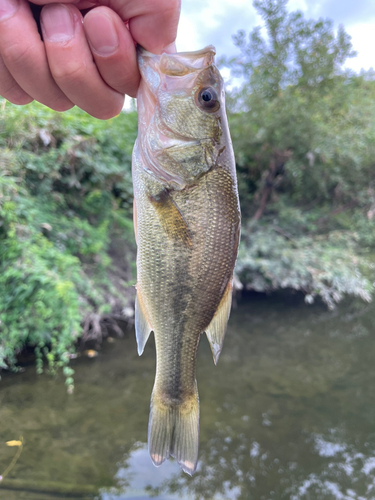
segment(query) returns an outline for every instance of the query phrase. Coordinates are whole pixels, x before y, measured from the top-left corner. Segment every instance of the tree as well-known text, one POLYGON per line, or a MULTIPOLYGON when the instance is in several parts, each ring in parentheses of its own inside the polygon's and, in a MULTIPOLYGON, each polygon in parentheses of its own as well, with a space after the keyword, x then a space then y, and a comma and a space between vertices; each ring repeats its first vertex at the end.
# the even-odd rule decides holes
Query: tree
POLYGON ((239 31, 234 37, 235 44, 239 47, 242 55, 225 62, 232 68, 235 75, 241 77, 244 82, 241 88, 232 95, 231 103, 234 114, 231 121, 235 131, 234 142, 239 155, 239 164, 248 163, 257 188, 260 202, 254 219, 260 219, 276 178, 283 173, 283 169, 286 159, 304 156, 310 151, 318 131, 318 122, 325 121, 328 117, 326 112, 327 104, 326 100, 330 98, 334 87, 351 77, 342 67, 347 58, 355 55, 351 47, 350 38, 341 26, 335 35, 332 21, 327 19, 306 20, 301 12, 288 12, 286 6, 287 0, 255 0, 254 5, 264 21, 264 27, 255 27, 247 39, 245 31, 239 31), (242 134, 238 130, 245 130, 242 134))
POLYGON ((366 234, 366 245, 375 245, 375 233, 367 216, 374 206, 375 171, 374 167, 375 145, 373 138, 375 133, 375 82, 372 74, 357 75, 343 67, 347 58, 354 56, 349 37, 342 26, 335 32, 332 21, 327 19, 307 20, 301 12, 288 12, 286 0, 255 0, 254 5, 264 22, 247 36, 245 31, 240 31, 233 37, 240 55, 224 62, 243 83, 228 96, 230 123, 238 169, 240 192, 245 222, 242 255, 239 262, 243 280, 248 287, 263 290, 287 286, 303 290, 309 299, 318 294, 332 307, 346 292, 367 297, 371 287, 367 281, 355 281, 359 271, 353 264, 361 252, 360 247, 366 234), (331 299, 338 291, 335 280, 344 276, 337 300, 324 298, 323 288, 328 287, 331 299), (337 266, 337 255, 343 255, 342 267, 337 266), (282 264, 281 254, 289 264, 282 264), (258 246, 256 232, 262 244, 258 246), (284 255, 288 247, 293 252, 284 255))

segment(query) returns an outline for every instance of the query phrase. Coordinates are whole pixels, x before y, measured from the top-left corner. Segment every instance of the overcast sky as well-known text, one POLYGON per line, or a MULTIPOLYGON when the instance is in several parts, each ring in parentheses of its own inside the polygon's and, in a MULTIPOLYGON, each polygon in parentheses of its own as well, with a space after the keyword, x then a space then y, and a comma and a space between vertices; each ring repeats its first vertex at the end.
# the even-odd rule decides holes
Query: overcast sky
MULTIPOLYGON (((211 44, 216 47, 218 56, 225 55, 234 55, 238 52, 232 41, 232 35, 240 29, 244 29, 248 32, 257 25, 262 24, 262 19, 258 17, 252 5, 252 0, 182 0, 182 9, 177 41, 177 51, 188 51, 200 49, 207 45, 211 44)), ((307 18, 329 18, 333 20, 336 29, 341 23, 352 38, 353 47, 358 53, 357 57, 348 60, 347 65, 357 71, 363 68, 368 69, 375 66, 375 0, 290 0, 288 4, 289 10, 302 10, 307 18)))

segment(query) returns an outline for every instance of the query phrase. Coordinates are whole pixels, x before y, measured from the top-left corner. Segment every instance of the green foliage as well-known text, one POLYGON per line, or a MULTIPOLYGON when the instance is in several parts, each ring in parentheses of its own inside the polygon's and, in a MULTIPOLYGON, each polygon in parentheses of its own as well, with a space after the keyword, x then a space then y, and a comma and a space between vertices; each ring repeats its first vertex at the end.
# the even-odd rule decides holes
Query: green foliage
POLYGON ((306 236, 294 239, 288 235, 280 234, 280 228, 261 228, 242 239, 236 270, 239 280, 244 283, 247 289, 270 292, 279 289, 292 289, 304 292, 306 301, 311 304, 318 295, 331 310, 347 295, 359 297, 365 301, 370 302, 373 288, 370 280, 366 276, 374 273, 375 266, 356 254, 356 242, 354 234, 340 231, 332 231, 326 236, 306 236))
POLYGON ((352 54, 349 37, 341 27, 335 35, 331 21, 322 19, 318 21, 306 20, 300 12, 287 13, 285 0, 262 0, 254 3, 264 20, 268 39, 263 38, 261 28, 254 28, 247 42, 244 30, 235 35, 235 42, 241 51, 241 55, 226 62, 236 75, 240 75, 245 83, 229 95, 230 122, 237 162, 245 190, 244 197, 250 204, 254 201, 249 196, 263 186, 264 174, 268 169, 271 160, 281 153, 289 152, 289 159, 285 164, 280 189, 289 191, 296 201, 309 203, 316 198, 319 205, 323 196, 341 202, 360 197, 361 202, 367 203, 370 198, 363 192, 374 180, 374 170, 372 166, 375 150, 375 122, 373 118, 375 109, 375 81, 343 70, 342 65, 352 54))
POLYGON ((288 13, 286 6, 288 0, 254 0, 254 6, 264 20, 267 39, 263 38, 261 27, 256 27, 250 34, 247 43, 245 30, 239 31, 234 37, 235 44, 241 49, 242 59, 235 58, 229 61, 235 72, 245 78, 244 89, 250 90, 251 94, 256 94, 270 100, 277 98, 287 86, 297 86, 312 99, 315 95, 310 92, 328 88, 333 78, 342 72, 341 67, 347 58, 355 55, 351 48, 350 38, 342 27, 339 27, 337 35, 334 34, 332 21, 328 19, 306 20, 301 12, 288 13))
MULTIPOLYGON (((239 187, 243 216, 243 240, 237 265, 237 275, 246 288, 261 291, 289 288, 303 291, 309 303, 318 295, 331 308, 347 294, 370 300, 374 272, 372 261, 375 254, 375 167, 375 81, 373 73, 355 74, 343 68, 344 61, 353 55, 349 37, 342 27, 335 32, 331 20, 306 20, 301 12, 287 12, 285 0, 255 0, 254 4, 264 22, 263 28, 255 28, 248 37, 243 30, 234 37, 240 52, 238 57, 224 61, 241 80, 242 84, 228 95, 229 117, 238 170, 239 187)), ((131 296, 127 289, 134 282, 135 260, 132 217, 131 152, 137 132, 137 113, 125 113, 107 122, 96 120, 76 109, 60 115, 36 104, 18 108, 0 100, 0 366, 14 367, 16 353, 27 344, 36 350, 40 370, 45 357, 51 370, 63 364, 68 387, 73 384, 72 371, 66 366, 75 341, 79 336, 92 337, 99 334, 97 324, 102 314, 119 314, 131 296)))
MULTIPOLYGON (((14 367, 15 354, 26 345, 34 346, 37 356, 38 370, 42 369, 44 355, 51 371, 67 363, 75 342, 82 333, 84 317, 93 312, 119 312, 127 303, 126 286, 131 278, 131 263, 134 257, 133 230, 131 218, 131 150, 136 134, 136 114, 123 114, 109 122, 97 121, 77 109, 60 115, 36 104, 22 108, 3 103, 3 110, 0 117, 0 366, 14 367), (121 250, 112 258, 111 246, 114 239, 121 250)), ((72 374, 66 366, 64 371, 68 385, 72 385, 72 374)))
MULTIPOLYGON (((353 264, 353 259, 360 261, 374 253, 375 233, 373 226, 375 177, 375 82, 373 73, 357 75, 343 67, 345 60, 354 55, 349 38, 342 26, 335 32, 331 20, 306 20, 301 12, 287 12, 287 0, 255 0, 254 5, 264 20, 264 28, 255 28, 248 37, 242 30, 233 38, 240 51, 240 56, 222 62, 231 68, 234 74, 241 77, 242 85, 229 94, 229 120, 237 162, 241 203, 245 222, 243 229, 245 238, 251 226, 250 243, 243 246, 239 266, 246 285, 259 290, 288 286, 312 295, 320 295, 330 307, 343 297, 343 292, 368 298, 371 288, 369 283, 353 264), (263 246, 266 236, 271 238, 265 260, 259 260, 257 238, 263 246), (307 267, 319 269, 319 277, 308 272, 307 267), (244 262, 252 272, 244 275, 244 262), (279 260, 287 254, 288 266, 279 260), (282 230, 278 236, 272 228, 282 230), (254 224, 261 218, 261 226, 254 224), (324 275, 324 284, 319 281, 324 275)), ((370 257, 361 271, 370 270, 370 257)))

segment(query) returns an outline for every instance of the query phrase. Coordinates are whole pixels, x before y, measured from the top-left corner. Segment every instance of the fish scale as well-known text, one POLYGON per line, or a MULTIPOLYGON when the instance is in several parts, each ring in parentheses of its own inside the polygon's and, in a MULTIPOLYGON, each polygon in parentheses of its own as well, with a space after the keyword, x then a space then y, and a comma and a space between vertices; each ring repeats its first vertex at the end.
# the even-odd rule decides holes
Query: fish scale
POLYGON ((213 64, 214 48, 208 47, 202 51, 158 56, 139 50, 139 63, 142 79, 139 94, 139 133, 133 153, 133 175, 137 248, 137 272, 136 331, 139 353, 141 354, 150 332, 154 331, 157 359, 156 376, 151 401, 149 427, 149 451, 154 464, 159 465, 172 454, 185 471, 191 474, 195 471, 198 458, 199 406, 195 374, 196 354, 201 334, 206 332, 216 364, 222 345, 230 308, 232 279, 239 239, 240 217, 234 159, 225 113, 223 84, 219 73, 213 64), (200 96, 206 88, 215 101, 207 103, 200 96))

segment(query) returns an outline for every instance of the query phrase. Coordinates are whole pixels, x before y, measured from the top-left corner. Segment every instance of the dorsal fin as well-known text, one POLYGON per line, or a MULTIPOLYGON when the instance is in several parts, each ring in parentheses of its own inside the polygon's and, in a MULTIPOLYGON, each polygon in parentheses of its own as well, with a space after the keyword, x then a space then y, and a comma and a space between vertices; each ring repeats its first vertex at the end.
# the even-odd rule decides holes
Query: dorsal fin
POLYGON ((152 330, 152 328, 145 314, 144 309, 141 293, 138 289, 135 302, 135 327, 138 352, 139 355, 142 355, 146 343, 152 330))
POLYGON ((211 322, 205 331, 210 344, 215 365, 216 365, 221 352, 226 331, 228 319, 230 314, 232 297, 232 278, 226 288, 218 308, 211 322))

